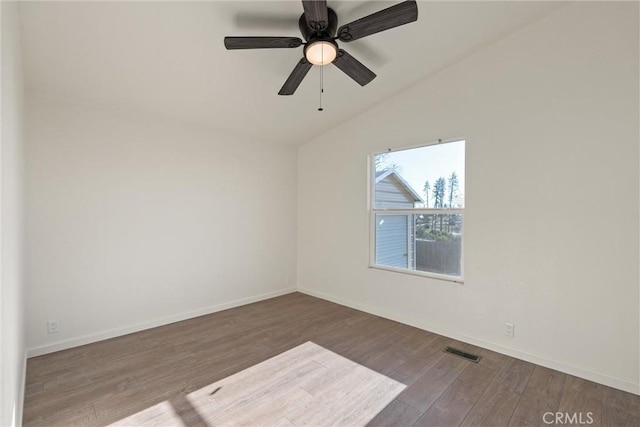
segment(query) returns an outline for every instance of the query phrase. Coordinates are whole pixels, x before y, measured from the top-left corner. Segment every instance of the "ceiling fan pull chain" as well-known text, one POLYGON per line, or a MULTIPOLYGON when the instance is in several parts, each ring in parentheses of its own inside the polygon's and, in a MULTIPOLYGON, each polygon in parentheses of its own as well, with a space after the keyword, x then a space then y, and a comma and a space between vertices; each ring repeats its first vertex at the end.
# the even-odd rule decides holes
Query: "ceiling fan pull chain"
MULTIPOLYGON (((320 66, 320 89, 319 100, 320 98, 318 111, 323 111, 322 103, 323 85, 323 72, 324 66, 320 66)), ((321 52, 321 58, 323 62, 323 53, 324 49, 322 49, 321 52)))

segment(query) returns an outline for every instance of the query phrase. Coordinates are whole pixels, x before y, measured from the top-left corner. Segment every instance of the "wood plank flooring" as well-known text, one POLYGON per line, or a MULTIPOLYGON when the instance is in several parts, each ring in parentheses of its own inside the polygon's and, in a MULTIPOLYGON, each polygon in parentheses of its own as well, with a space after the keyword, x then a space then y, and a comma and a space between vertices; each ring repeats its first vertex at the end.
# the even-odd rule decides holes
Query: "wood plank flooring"
POLYGON ((326 424, 339 425, 364 426, 405 388, 403 384, 308 341, 303 344, 240 372, 188 394, 176 409, 166 402, 155 405, 121 420, 114 424, 123 426, 180 425, 318 425, 326 424))
MULTIPOLYGON (((398 323, 302 294, 294 293, 281 297, 28 360, 25 404, 23 420, 25 426, 53 426, 126 424, 126 419, 141 413, 148 414, 156 425, 212 426, 217 424, 213 415, 194 408, 193 397, 208 386, 309 341, 403 384, 407 387, 370 422, 370 426, 459 426, 580 425, 580 421, 596 426, 640 426, 640 397, 398 323), (478 365, 442 351, 447 344, 483 356, 478 365), (545 412, 581 414, 582 419, 566 419, 555 425, 555 415, 543 419, 545 412)), ((271 425, 297 425, 276 412, 271 425)), ((328 416, 324 421, 313 419, 314 425, 328 425, 333 420, 328 416)), ((291 394, 293 402, 305 397, 291 394)), ((249 419, 244 419, 246 425, 256 425, 249 419)))

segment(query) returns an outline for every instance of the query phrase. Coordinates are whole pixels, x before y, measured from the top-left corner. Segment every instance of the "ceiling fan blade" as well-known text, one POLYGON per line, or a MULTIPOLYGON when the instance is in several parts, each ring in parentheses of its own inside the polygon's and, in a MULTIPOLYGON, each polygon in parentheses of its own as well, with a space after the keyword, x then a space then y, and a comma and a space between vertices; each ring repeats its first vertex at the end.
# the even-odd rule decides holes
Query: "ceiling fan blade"
POLYGON ((295 67, 278 93, 278 95, 292 95, 296 90, 312 66, 305 58, 302 58, 295 67))
POLYGON ((342 26, 338 29, 337 38, 344 42, 349 42, 355 40, 405 24, 416 21, 418 17, 418 12, 416 0, 408 0, 357 20, 342 26))
POLYGON ((315 31, 322 31, 326 29, 328 25, 328 10, 326 0, 302 0, 306 22, 311 29, 315 31))
POLYGON ((274 48, 295 48, 302 45, 302 39, 295 37, 224 37, 224 46, 229 50, 240 49, 251 49, 274 48))
POLYGON ((338 55, 334 61, 333 64, 362 86, 364 86, 373 80, 377 76, 372 71, 342 49, 339 49, 338 55))

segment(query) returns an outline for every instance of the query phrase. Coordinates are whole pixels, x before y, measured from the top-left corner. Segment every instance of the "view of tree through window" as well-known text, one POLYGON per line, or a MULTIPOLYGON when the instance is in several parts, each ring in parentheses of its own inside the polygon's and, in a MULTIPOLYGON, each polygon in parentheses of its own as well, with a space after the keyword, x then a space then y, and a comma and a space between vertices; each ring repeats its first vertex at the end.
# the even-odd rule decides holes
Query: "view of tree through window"
POLYGON ((465 141, 451 142, 373 155, 374 188, 372 216, 375 226, 374 265, 419 271, 458 278, 462 277, 462 251, 465 168, 465 141))

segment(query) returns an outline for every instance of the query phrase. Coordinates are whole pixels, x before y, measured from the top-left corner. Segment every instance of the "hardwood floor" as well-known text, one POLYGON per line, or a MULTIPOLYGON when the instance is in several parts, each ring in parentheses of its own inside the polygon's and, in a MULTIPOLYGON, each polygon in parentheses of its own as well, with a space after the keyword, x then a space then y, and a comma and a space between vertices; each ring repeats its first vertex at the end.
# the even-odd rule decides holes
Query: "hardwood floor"
MULTIPOLYGON (((568 414, 559 425, 640 426, 640 397, 398 323, 298 293, 281 297, 28 360, 25 403, 23 420, 25 426, 109 425, 145 411, 152 412, 156 425, 176 425, 176 420, 187 426, 217 426, 213 416, 203 415, 194 407, 192 397, 205 387, 309 341, 406 385, 405 389, 368 424, 375 426, 490 426, 555 425, 555 412, 568 414), (476 364, 442 351, 448 345, 482 355, 482 360, 476 364)), ((296 425, 290 419, 276 417, 275 425, 296 425)))
POLYGON ((188 394, 181 404, 189 410, 176 409, 166 402, 153 406, 119 421, 115 424, 124 426, 179 425, 318 425, 325 424, 363 426, 394 399, 406 386, 400 383, 313 343, 309 341, 303 344, 233 375, 188 394))

